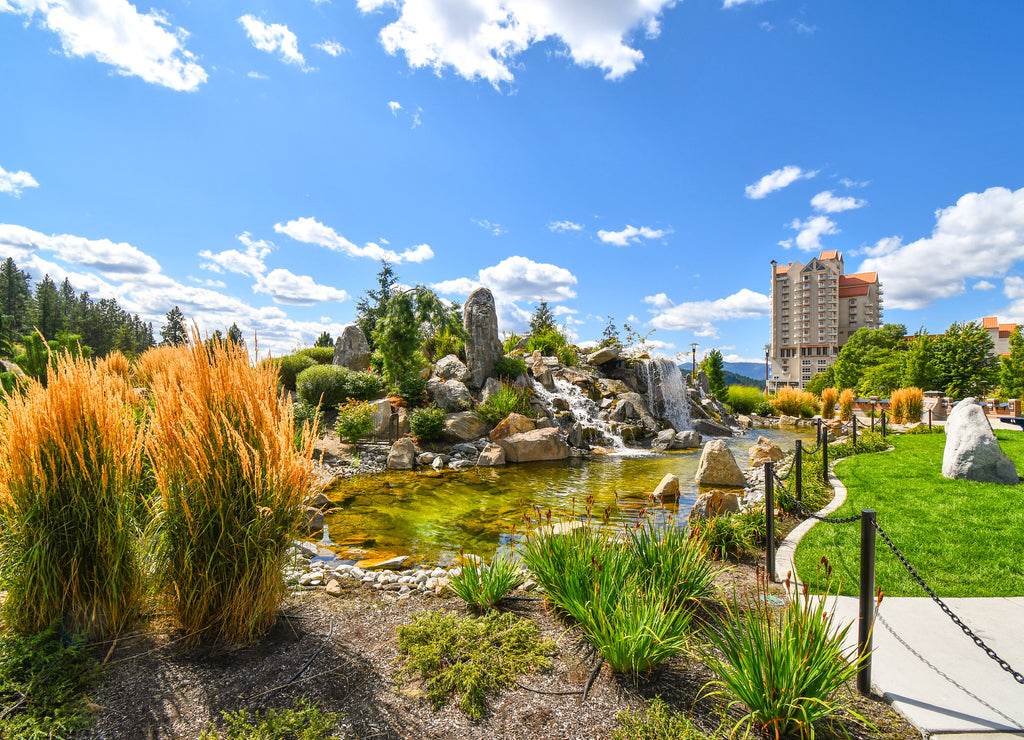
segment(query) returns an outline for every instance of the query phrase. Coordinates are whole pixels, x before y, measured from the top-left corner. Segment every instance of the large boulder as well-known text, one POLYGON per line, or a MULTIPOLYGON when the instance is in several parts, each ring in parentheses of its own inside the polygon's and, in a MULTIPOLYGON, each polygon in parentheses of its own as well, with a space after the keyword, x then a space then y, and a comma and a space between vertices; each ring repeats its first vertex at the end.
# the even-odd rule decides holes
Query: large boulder
POLYGON ((556 389, 552 373, 543 359, 539 350, 533 352, 531 360, 530 368, 536 382, 540 383, 548 392, 554 392, 556 389))
POLYGON ((949 415, 946 425, 946 439, 941 473, 947 478, 1014 485, 1018 483, 1017 471, 1014 464, 1001 449, 982 408, 974 398, 966 398, 957 404, 949 415))
POLYGON ((465 411, 447 415, 442 435, 444 439, 454 443, 472 441, 487 435, 488 425, 474 412, 465 411))
POLYGON ((495 362, 502 354, 502 344, 499 336, 495 303, 491 290, 482 287, 472 292, 467 299, 463 309, 463 326, 467 333, 466 351, 470 375, 469 384, 475 388, 480 388, 484 382, 493 372, 495 362))
POLYGON ((680 493, 679 477, 671 473, 667 473, 663 478, 653 492, 652 497, 656 500, 664 502, 677 499, 680 493))
POLYGON ((708 419, 697 419, 692 421, 693 429, 701 435, 715 437, 732 437, 732 429, 724 424, 708 419))
POLYGON ((438 407, 447 411, 466 411, 472 407, 472 398, 469 390, 465 384, 457 380, 450 380, 442 381, 432 377, 427 384, 427 391, 430 398, 438 407))
POLYGON ((702 442, 701 435, 695 431, 691 430, 687 430, 676 433, 673 444, 668 448, 679 450, 700 448, 702 442))
POLYGON ((746 478, 738 466, 732 453, 725 441, 721 440, 711 440, 704 447, 695 478, 697 485, 703 487, 718 487, 741 488, 746 487, 746 478))
POLYGON ((385 398, 371 402, 373 424, 372 435, 379 437, 386 437, 390 436, 391 422, 394 411, 389 401, 385 398))
POLYGON ((537 429, 512 435, 497 442, 504 449, 507 462, 518 463, 536 461, 557 460, 566 459, 569 454, 569 448, 561 438, 557 428, 552 428, 537 429))
POLYGON ((785 457, 785 453, 780 447, 770 440, 760 435, 756 443, 749 451, 749 459, 751 467, 761 465, 767 462, 777 462, 785 457))
POLYGON ((740 509, 739 498, 736 493, 726 492, 719 490, 711 490, 701 494, 691 509, 687 519, 706 519, 726 514, 738 513, 740 509))
POLYGON ((489 437, 493 442, 497 442, 509 436, 532 430, 536 428, 536 422, 528 417, 517 413, 512 413, 500 422, 490 433, 489 437))
POLYGON ((631 392, 627 392, 619 395, 619 403, 629 402, 633 408, 633 414, 631 418, 638 419, 641 426, 645 428, 649 433, 654 434, 659 430, 660 424, 651 413, 643 397, 639 393, 631 392))
POLYGON ((489 467, 502 466, 506 464, 506 458, 504 449, 498 444, 490 443, 480 453, 477 463, 479 467, 489 467))
POLYGON ((466 365, 453 353, 444 357, 435 364, 435 371, 438 376, 444 380, 455 380, 463 383, 470 379, 470 373, 466 365))
POLYGON ((590 355, 587 359, 588 363, 595 366, 600 365, 618 358, 621 352, 621 347, 617 346, 608 346, 600 349, 590 355))
POLYGON ((413 470, 415 463, 416 453, 415 446, 411 438, 406 437, 398 440, 393 444, 387 458, 387 468, 390 470, 413 470))
POLYGON ((657 435, 655 439, 651 444, 651 448, 657 450, 667 450, 674 443, 676 434, 675 430, 670 428, 660 431, 657 435))
POLYGON ((349 324, 344 327, 335 344, 334 353, 332 364, 338 366, 343 366, 355 371, 366 371, 370 366, 371 351, 364 333, 356 324, 349 324))

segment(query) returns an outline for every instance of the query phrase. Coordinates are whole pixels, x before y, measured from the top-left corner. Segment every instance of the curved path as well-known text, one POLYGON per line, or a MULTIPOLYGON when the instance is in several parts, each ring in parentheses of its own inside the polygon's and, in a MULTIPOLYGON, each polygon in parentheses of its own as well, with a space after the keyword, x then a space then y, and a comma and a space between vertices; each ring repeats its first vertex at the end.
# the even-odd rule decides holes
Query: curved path
MULTIPOLYGON (((994 740, 993 736, 1024 737, 1024 687, 983 652, 927 596, 923 597, 885 597, 880 608, 873 634, 872 689, 927 736, 950 738, 967 734, 987 733, 984 740, 994 740)), ((980 637, 1015 669, 1024 673, 1024 597, 1005 598, 952 598, 944 601, 980 637)), ((859 526, 819 524, 810 518, 793 530, 780 545, 776 554, 777 574, 796 573, 795 554, 798 542, 812 526, 859 526)), ((849 634, 849 647, 856 652, 858 605, 856 597, 836 597, 835 610, 840 623, 855 622, 849 634)), ((847 490, 840 480, 833 475, 829 476, 836 492, 832 503, 817 514, 825 516, 846 502, 847 490)))

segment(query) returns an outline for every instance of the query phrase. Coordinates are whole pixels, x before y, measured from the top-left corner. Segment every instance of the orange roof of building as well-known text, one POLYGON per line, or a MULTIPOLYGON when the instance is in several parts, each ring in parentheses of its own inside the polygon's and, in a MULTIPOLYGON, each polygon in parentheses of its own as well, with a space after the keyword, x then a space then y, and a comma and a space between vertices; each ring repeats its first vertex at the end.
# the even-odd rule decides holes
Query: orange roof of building
POLYGON ((1007 323, 1005 324, 999 324, 998 327, 999 333, 999 337, 1004 339, 1008 338, 1014 331, 1017 324, 1007 323))
POLYGON ((868 294, 869 290, 868 285, 859 285, 861 286, 853 285, 855 286, 841 287, 839 290, 839 298, 857 296, 863 296, 868 294))
POLYGON ((873 284, 877 283, 877 272, 870 272, 868 273, 860 273, 840 276, 839 285, 841 287, 857 286, 873 284))
POLYGON ((819 256, 818 260, 832 260, 841 259, 841 254, 836 250, 829 250, 825 251, 822 251, 819 256))
POLYGON ((983 323, 983 328, 988 329, 998 329, 998 317, 986 317, 982 319, 983 323))
POLYGON ((792 265, 791 261, 788 265, 776 265, 776 275, 787 273, 792 265))

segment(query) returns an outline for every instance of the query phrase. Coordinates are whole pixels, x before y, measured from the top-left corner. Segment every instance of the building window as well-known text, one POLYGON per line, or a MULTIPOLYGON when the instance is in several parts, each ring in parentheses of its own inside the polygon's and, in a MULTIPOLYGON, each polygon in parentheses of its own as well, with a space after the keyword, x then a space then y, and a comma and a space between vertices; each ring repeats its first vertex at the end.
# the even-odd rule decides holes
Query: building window
POLYGON ((803 359, 801 362, 802 365, 809 365, 811 364, 811 360, 809 359, 803 359))

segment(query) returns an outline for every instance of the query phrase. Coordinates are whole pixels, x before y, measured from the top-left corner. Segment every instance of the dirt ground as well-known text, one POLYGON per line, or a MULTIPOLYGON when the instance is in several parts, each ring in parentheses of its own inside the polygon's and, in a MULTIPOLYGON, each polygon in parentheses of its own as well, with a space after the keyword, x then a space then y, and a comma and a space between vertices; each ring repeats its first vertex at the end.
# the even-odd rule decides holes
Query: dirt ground
MULTIPOLYGON (((338 735, 363 740, 401 738, 519 738, 584 739, 609 737, 616 727, 616 713, 627 708, 642 708, 644 700, 659 695, 674 709, 688 713, 709 733, 722 726, 721 700, 698 699, 711 674, 698 660, 679 655, 636 683, 602 670, 584 702, 581 692, 597 661, 578 633, 536 596, 519 595, 502 606, 537 621, 543 635, 556 641, 559 653, 550 672, 520 676, 520 686, 488 698, 486 714, 478 721, 470 721, 452 701, 435 712, 418 687, 396 682, 400 659, 396 630, 421 609, 466 611, 458 598, 386 601, 374 590, 360 587, 333 598, 322 591, 294 592, 282 607, 281 618, 267 637, 245 648, 209 647, 186 649, 177 633, 162 627, 158 616, 140 632, 122 637, 114 646, 97 646, 97 657, 107 663, 104 677, 90 698, 96 707, 96 722, 83 737, 116 739, 197 738, 210 720, 218 719, 223 710, 291 707, 301 695, 318 702, 323 709, 344 715, 338 735)), ((920 734, 879 699, 859 697, 850 685, 857 711, 871 719, 877 732, 845 720, 844 727, 852 739, 920 740, 920 734)), ((724 595, 749 594, 755 581, 753 564, 747 562, 721 577, 724 595)), ((827 739, 837 734, 824 728, 818 734, 827 739)))

